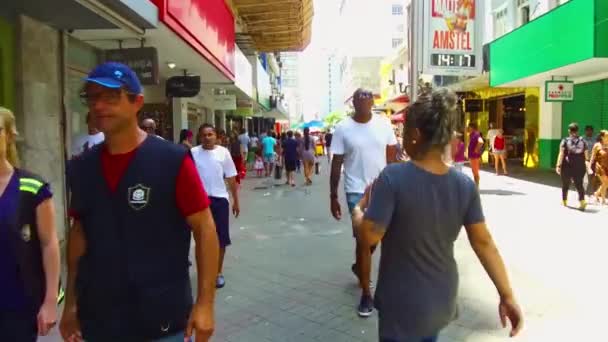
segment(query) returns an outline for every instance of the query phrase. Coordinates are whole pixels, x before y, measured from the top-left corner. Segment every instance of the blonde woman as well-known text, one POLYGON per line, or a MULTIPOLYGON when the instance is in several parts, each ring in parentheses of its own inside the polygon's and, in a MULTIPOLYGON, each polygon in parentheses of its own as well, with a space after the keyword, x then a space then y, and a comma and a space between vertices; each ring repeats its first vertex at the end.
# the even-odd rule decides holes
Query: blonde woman
POLYGON ((45 336, 57 322, 57 300, 60 266, 58 237, 56 233, 52 195, 48 183, 37 176, 20 168, 15 143, 17 134, 14 115, 7 109, 0 107, 0 280, 0 341, 36 341, 38 335, 45 336))

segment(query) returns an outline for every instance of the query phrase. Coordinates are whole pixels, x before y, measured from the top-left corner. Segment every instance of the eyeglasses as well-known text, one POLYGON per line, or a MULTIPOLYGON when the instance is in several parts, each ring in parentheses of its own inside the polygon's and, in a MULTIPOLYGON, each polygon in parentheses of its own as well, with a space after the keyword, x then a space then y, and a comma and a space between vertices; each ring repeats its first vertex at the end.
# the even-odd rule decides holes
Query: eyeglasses
MULTIPOLYGON (((83 105, 88 106, 94 105, 99 101, 109 104, 114 105, 120 102, 121 96, 124 90, 120 89, 106 89, 105 91, 94 93, 88 93, 85 91, 81 92, 79 96, 83 105)), ((136 94, 133 94, 128 92, 124 92, 128 95, 132 96, 136 94)))

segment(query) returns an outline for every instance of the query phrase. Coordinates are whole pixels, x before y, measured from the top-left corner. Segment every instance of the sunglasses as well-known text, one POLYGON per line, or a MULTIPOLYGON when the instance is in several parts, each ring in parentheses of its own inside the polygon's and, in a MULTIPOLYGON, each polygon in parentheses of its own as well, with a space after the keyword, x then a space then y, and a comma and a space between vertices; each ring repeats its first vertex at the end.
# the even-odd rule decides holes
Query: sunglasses
POLYGON ((362 99, 368 99, 373 98, 373 96, 372 92, 367 91, 363 91, 363 92, 358 93, 357 98, 362 99))

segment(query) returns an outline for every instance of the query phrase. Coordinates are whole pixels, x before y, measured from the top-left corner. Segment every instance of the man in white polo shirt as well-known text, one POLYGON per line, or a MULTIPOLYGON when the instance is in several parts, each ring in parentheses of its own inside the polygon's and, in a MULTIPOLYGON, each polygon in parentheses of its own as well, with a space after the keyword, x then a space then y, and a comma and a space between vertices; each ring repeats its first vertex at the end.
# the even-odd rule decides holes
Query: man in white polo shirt
POLYGON ((231 243, 229 231, 230 199, 232 197, 232 212, 236 218, 240 215, 240 211, 237 182, 236 181, 237 171, 229 150, 222 146, 216 144, 217 138, 215 129, 212 125, 204 124, 199 128, 199 136, 201 139, 202 145, 192 148, 192 155, 198 172, 211 203, 210 207, 216 226, 220 247, 220 253, 218 273, 216 284, 217 289, 225 286, 225 280, 222 273, 224 260, 226 249, 231 243), (228 188, 225 186, 228 182, 228 188))
MULTIPOLYGON (((397 161, 397 141, 389 119, 378 114, 373 114, 372 109, 374 101, 373 95, 369 90, 357 89, 353 96, 353 103, 355 110, 353 117, 349 117, 338 124, 332 138, 331 153, 333 154, 331 171, 330 184, 331 213, 337 220, 341 219, 342 214, 338 198, 338 186, 340 179, 342 165, 344 165, 344 184, 348 208, 351 214, 353 209, 362 198, 366 188, 376 179, 387 164, 397 161)), ((369 317, 373 310, 373 302, 368 284, 362 284, 362 297, 357 311, 361 317, 369 317)), ((356 239, 356 261, 351 268, 354 274, 360 279, 359 265, 362 261, 361 243, 356 239)), ((353 236, 355 236, 353 227, 353 236)))

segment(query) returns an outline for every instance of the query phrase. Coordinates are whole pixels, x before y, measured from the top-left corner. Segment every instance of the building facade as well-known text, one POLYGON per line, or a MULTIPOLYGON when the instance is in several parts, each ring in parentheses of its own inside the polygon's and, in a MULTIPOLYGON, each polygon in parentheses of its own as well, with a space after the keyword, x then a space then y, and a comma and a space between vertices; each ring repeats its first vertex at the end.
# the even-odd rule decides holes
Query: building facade
MULTIPOLYGON (((226 129, 230 113, 237 113, 239 99, 253 109, 260 101, 267 102, 273 94, 269 77, 253 78, 254 68, 247 57, 235 44, 236 19, 232 13, 244 13, 255 10, 250 4, 239 10, 237 1, 233 1, 234 10, 223 0, 148 0, 134 1, 112 0, 61 0, 46 2, 9 0, 0 2, 0 106, 7 107, 15 113, 19 132, 18 147, 24 167, 41 175, 50 182, 53 189, 59 238, 63 240, 67 224, 66 203, 65 161, 72 157, 71 144, 78 135, 85 134, 87 109, 79 99, 85 75, 98 64, 109 60, 120 61, 130 65, 136 71, 144 86, 144 107, 139 115, 156 119, 159 128, 158 133, 171 140, 177 138, 180 130, 184 128, 197 129, 202 122, 212 123, 226 129), (166 85, 173 77, 200 76, 200 92, 192 97, 168 96, 166 85)), ((303 0, 302 13, 294 13, 307 22, 299 34, 272 46, 273 50, 300 49, 308 44, 311 14, 303 12, 311 6, 309 0, 303 0)), ((254 36, 254 46, 265 46, 264 37, 254 36)), ((273 23, 279 26, 294 19, 278 17, 273 23)), ((251 22, 247 28, 255 31, 259 25, 251 22)), ((268 111, 260 111, 263 118, 268 111)), ((268 31, 274 28, 266 25, 268 31)))
MULTIPOLYGON (((379 73, 382 60, 406 44, 407 36, 406 0, 345 0, 340 4, 339 15, 339 27, 345 40, 341 44, 341 48, 337 50, 336 57, 339 61, 340 75, 343 93, 342 97, 347 102, 354 90, 360 87, 368 88, 376 94, 380 94, 383 87, 379 73)), ((380 98, 379 102, 385 100, 380 98)))
POLYGON ((538 89, 539 116, 538 121, 539 129, 538 144, 540 168, 554 168, 559 148, 560 139, 567 135, 567 127, 570 122, 577 122, 583 129, 587 124, 592 126, 597 130, 608 127, 608 38, 608 2, 601 0, 572 0, 565 2, 554 2, 551 10, 522 27, 505 35, 490 45, 491 63, 490 84, 494 87, 522 87, 538 89), (555 80, 559 86, 553 90, 555 80), (569 30, 560 30, 566 26, 569 30), (562 34, 553 34, 558 31, 562 34))

